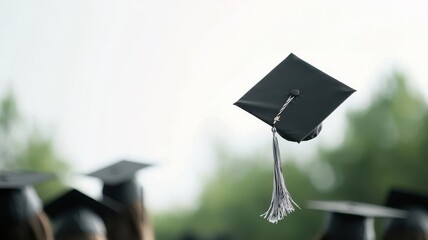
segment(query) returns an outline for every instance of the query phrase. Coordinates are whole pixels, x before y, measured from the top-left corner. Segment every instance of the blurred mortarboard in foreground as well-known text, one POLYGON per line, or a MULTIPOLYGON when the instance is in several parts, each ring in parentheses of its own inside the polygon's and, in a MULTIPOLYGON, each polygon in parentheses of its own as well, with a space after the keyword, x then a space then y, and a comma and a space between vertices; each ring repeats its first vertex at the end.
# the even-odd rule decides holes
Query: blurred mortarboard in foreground
POLYGON ((343 201, 310 201, 307 206, 309 209, 325 211, 330 213, 329 217, 324 230, 319 239, 324 240, 375 240, 374 221, 374 217, 393 218, 404 218, 406 215, 406 211, 375 205, 355 202, 343 201))
POLYGON ((112 185, 118 184, 134 178, 136 173, 140 170, 147 167, 151 166, 151 164, 143 163, 136 162, 127 160, 122 160, 120 161, 89 174, 87 175, 101 179, 105 184, 112 185))
POLYGON ((118 208, 120 207, 113 202, 99 201, 90 197, 75 189, 73 189, 47 204, 44 208, 49 217, 53 220, 54 228, 54 234, 56 239, 66 238, 71 236, 96 235, 105 235, 106 233, 105 225, 103 221, 107 216, 111 216, 113 214, 118 214, 118 208))
POLYGON ((122 160, 120 161, 89 174, 87 175, 89 176, 98 178, 104 182, 103 194, 123 204, 131 203, 138 199, 142 198, 142 191, 141 187, 138 183, 135 178, 136 173, 140 170, 147 167, 152 166, 152 164, 143 163, 126 160, 122 160))
POLYGON ((428 239, 428 195, 425 195, 407 190, 401 189, 392 189, 389 193, 386 202, 386 206, 403 209, 408 211, 408 216, 404 219, 392 219, 387 223, 383 233, 383 240, 405 240, 409 239, 414 240, 424 240, 428 239))
POLYGON ((38 195, 32 186, 51 179, 55 176, 53 174, 27 171, 0 171, 0 223, 3 221, 14 221, 19 222, 27 220, 41 211, 42 205, 38 195))
POLYGON ((271 222, 275 223, 294 210, 293 203, 297 206, 292 199, 285 186, 282 173, 282 167, 277 139, 275 133, 277 132, 286 140, 298 142, 311 139, 317 136, 321 130, 322 126, 322 121, 329 115, 344 101, 352 94, 355 90, 331 77, 291 53, 287 58, 283 61, 234 104, 253 115, 271 126, 273 134, 274 168, 274 190, 271 205, 268 211, 263 216, 271 222))
POLYGON ((389 193, 386 203, 386 206, 391 207, 403 209, 415 208, 420 208, 426 210, 424 211, 428 211, 428 195, 425 195, 414 192, 408 190, 400 189, 392 189, 389 193))
POLYGON ((45 173, 29 171, 0 171, 0 189, 18 189, 23 188, 27 186, 32 186, 46 181, 51 179, 55 176, 54 175, 49 173, 45 173))
POLYGON ((116 212, 117 206, 114 206, 110 203, 104 203, 97 200, 75 189, 72 189, 49 203, 45 205, 45 212, 50 216, 54 218, 61 215, 71 209, 82 208, 87 208, 94 212, 102 217, 109 213, 113 213, 116 212))

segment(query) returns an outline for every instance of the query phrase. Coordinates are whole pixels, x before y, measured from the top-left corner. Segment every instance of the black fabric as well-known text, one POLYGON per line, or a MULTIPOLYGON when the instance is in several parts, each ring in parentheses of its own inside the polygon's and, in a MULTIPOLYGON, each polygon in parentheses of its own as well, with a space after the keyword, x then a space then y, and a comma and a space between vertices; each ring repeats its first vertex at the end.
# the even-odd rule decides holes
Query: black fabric
POLYGON ((320 123, 317 127, 310 132, 303 140, 303 141, 307 141, 312 139, 318 136, 320 133, 322 129, 322 123, 320 123))
POLYGON ((274 119, 283 105, 291 94, 299 93, 290 103, 281 114, 280 121, 276 123, 276 127, 279 134, 284 138, 290 141, 299 142, 303 140, 308 140, 316 136, 321 129, 319 126, 324 119, 329 115, 344 101, 352 94, 355 90, 342 83, 326 74, 292 54, 291 54, 234 104, 253 115, 273 127, 274 119))
POLYGON ((19 189, 0 189, 0 225, 6 221, 9 222, 14 222, 18 223, 27 221, 33 217, 42 210, 42 204, 38 196, 33 187, 26 187, 19 189))
POLYGON ((8 171, 0 170, 0 189, 16 189, 23 188, 27 186, 34 185, 48 180, 53 178, 54 176, 53 174, 30 171, 8 171))
POLYGON ((330 239, 331 240, 374 240, 375 238, 373 222, 375 217, 380 217, 403 218, 406 216, 406 211, 375 205, 356 202, 344 201, 311 201, 307 204, 309 209, 325 211, 329 213, 329 217, 325 225, 325 227, 319 239, 324 240, 330 239))
POLYGON ((322 240, 375 240, 374 229, 374 223, 372 218, 367 218, 365 217, 346 214, 336 213, 331 213, 328 218, 326 226, 320 238, 322 240))
POLYGON ((61 215, 61 217, 54 221, 54 231, 55 239, 59 240, 60 239, 78 235, 106 235, 106 229, 105 225, 103 221, 97 214, 90 210, 86 208, 73 208, 61 215))
POLYGON ((126 160, 122 160, 115 163, 98 170, 92 173, 88 174, 88 176, 95 177, 101 179, 105 184, 109 185, 113 185, 128 181, 134 178, 136 173, 140 170, 153 165, 150 164, 126 160))
POLYGON ((29 171, 10 171, 0 170, 0 224, 6 221, 10 222, 21 223, 29 220, 42 210, 41 200, 32 186, 33 185, 46 181, 52 178, 52 174, 29 171))
POLYGON ((99 219, 104 219, 115 214, 119 214, 119 206, 111 202, 100 202, 84 194, 77 190, 73 189, 44 206, 45 211, 54 223, 55 235, 65 234, 61 236, 85 233, 92 234, 105 233, 105 228, 104 223, 99 219))
POLYGON ((121 160, 94 172, 87 175, 89 176, 98 178, 103 181, 103 195, 120 203, 126 205, 137 202, 143 200, 143 191, 141 186, 136 179, 136 175, 138 171, 146 168, 153 165, 150 164, 125 160, 121 160))
POLYGON ((115 206, 110 203, 106 203, 98 201, 75 189, 72 189, 49 203, 45 205, 44 209, 48 216, 55 218, 55 217, 60 215, 72 208, 76 209, 79 208, 84 208, 89 209, 97 214, 102 217, 110 214, 114 214, 118 212, 118 206, 115 206))
POLYGON ((387 223, 384 229, 383 234, 383 240, 393 240, 397 239, 404 240, 415 240, 424 239, 422 240, 428 239, 428 213, 422 209, 418 208, 412 208, 408 210, 409 213, 405 219, 390 219, 387 223))
POLYGON ((398 189, 393 189, 390 191, 386 201, 386 206, 391 207, 403 209, 412 208, 417 207, 426 210, 424 211, 428 211, 428 195, 426 195, 410 191, 411 190, 400 189, 396 188, 398 189))
POLYGON ((403 239, 428 239, 428 196, 407 190, 401 189, 392 189, 389 193, 386 202, 386 206, 403 209, 408 211, 408 216, 404 219, 391 219, 386 226, 383 232, 384 240, 397 239, 393 237, 399 235, 403 239))
POLYGON ((103 196, 107 196, 107 197, 116 201, 122 204, 128 205, 139 201, 143 201, 143 190, 141 186, 137 181, 135 178, 118 184, 112 185, 110 185, 104 184, 102 192, 103 196))

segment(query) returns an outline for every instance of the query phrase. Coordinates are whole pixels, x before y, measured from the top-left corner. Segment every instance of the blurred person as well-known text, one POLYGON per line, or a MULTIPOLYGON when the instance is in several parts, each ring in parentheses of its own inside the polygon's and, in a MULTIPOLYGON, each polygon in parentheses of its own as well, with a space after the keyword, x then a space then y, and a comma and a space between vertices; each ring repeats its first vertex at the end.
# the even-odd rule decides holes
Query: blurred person
POLYGON ((143 188, 138 182, 135 177, 136 172, 143 168, 150 166, 149 164, 135 162, 123 160, 112 165, 108 166, 88 175, 101 179, 104 184, 102 192, 105 199, 111 199, 120 204, 119 215, 108 216, 106 220, 108 239, 111 240, 121 240, 125 239, 130 240, 154 240, 155 238, 151 221, 144 204, 143 193, 143 188))
POLYGON ((307 207, 311 209, 325 211, 329 213, 328 218, 321 234, 314 239, 321 240, 375 240, 374 219, 376 217, 380 217, 403 218, 405 215, 405 211, 375 205, 356 202, 342 201, 311 201, 307 207))
POLYGON ((66 193, 51 202, 45 206, 45 211, 51 219, 54 227, 54 231, 55 240, 107 240, 107 230, 105 224, 105 220, 106 216, 111 216, 118 213, 114 204, 105 202, 100 202, 84 194, 77 190, 73 189, 66 193))
POLYGON ((53 240, 52 235, 52 231, 47 217, 42 208, 42 204, 40 199, 33 187, 31 185, 48 180, 52 175, 43 173, 29 172, 20 172, 0 171, 0 239, 5 240, 53 240))
POLYGON ((403 209, 408 211, 407 217, 403 219, 392 219, 388 221, 383 232, 383 240, 428 240, 428 197, 420 194, 411 192, 406 190, 392 189, 390 192, 386 202, 387 206, 403 209))

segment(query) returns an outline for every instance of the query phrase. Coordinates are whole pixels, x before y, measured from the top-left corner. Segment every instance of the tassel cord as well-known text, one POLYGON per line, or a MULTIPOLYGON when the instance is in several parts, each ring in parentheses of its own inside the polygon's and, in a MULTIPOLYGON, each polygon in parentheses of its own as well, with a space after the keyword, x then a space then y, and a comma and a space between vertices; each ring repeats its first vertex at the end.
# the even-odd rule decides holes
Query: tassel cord
POLYGON ((273 144, 274 166, 274 171, 272 199, 270 205, 268 209, 265 213, 260 216, 263 217, 272 223, 276 223, 295 210, 294 206, 300 209, 300 208, 296 202, 292 198, 286 187, 284 177, 282 171, 282 165, 281 161, 280 150, 277 137, 276 136, 277 131, 275 125, 280 119, 280 115, 295 96, 291 95, 286 102, 282 107, 277 115, 274 119, 272 130, 273 134, 273 144))

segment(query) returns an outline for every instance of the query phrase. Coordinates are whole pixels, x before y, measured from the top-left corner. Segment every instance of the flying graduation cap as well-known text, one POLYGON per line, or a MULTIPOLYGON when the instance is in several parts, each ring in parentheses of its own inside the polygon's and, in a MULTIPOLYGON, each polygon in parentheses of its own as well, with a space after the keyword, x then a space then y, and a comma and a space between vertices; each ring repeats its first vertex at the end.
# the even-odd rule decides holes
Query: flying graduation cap
POLYGON ((292 54, 291 54, 277 66, 267 75, 234 104, 258 118, 272 127, 273 137, 274 172, 274 187, 271 204, 267 212, 261 215, 274 224, 288 214, 294 211, 294 205, 298 207, 287 190, 283 179, 281 159, 276 132, 282 137, 289 141, 299 142, 309 140, 317 136, 321 130, 322 126, 322 121, 329 115, 344 101, 352 94, 355 90, 342 83, 326 74, 292 54))
POLYGON ((374 217, 393 218, 403 218, 406 216, 406 212, 401 210, 375 205, 356 202, 342 201, 312 201, 308 202, 308 209, 325 211, 330 213, 322 234, 319 238, 321 240, 375 240, 374 221, 374 217))
POLYGON ((53 178, 53 174, 44 173, 28 171, 22 171, 18 172, 12 171, 0 171, 0 224, 4 221, 20 223, 27 220, 34 216, 42 210, 42 203, 33 187, 35 185, 44 182, 53 178))
POLYGON ((119 212, 119 206, 112 201, 105 201, 101 202, 94 199, 75 189, 73 189, 47 204, 44 208, 49 217, 53 220, 55 239, 68 239, 69 237, 88 236, 103 236, 106 234, 106 230, 104 222, 106 217, 119 212))
POLYGON ((134 202, 137 200, 142 199, 142 188, 136 179, 136 174, 139 170, 153 165, 150 164, 124 160, 118 162, 111 165, 105 167, 87 175, 98 178, 104 182, 103 191, 103 195, 111 198, 123 204, 129 204, 134 202))
POLYGON ((425 195, 407 190, 401 189, 392 189, 387 197, 386 206, 407 210, 409 215, 404 219, 392 219, 387 223, 383 233, 383 239, 386 240, 410 239, 414 240, 419 239, 428 239, 428 195, 425 195))

